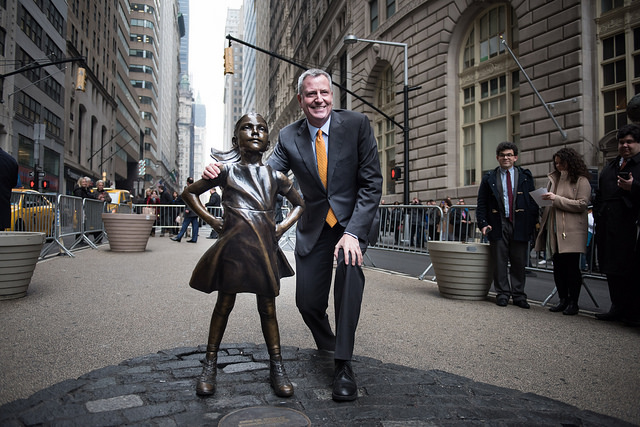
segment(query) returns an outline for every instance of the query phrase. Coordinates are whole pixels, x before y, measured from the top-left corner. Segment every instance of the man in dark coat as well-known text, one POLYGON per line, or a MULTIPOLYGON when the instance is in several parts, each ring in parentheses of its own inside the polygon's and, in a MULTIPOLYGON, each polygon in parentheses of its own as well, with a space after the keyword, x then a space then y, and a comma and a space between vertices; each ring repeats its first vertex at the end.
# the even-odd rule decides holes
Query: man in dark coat
POLYGON ((630 124, 620 128, 617 134, 619 155, 605 166, 600 175, 598 188, 594 204, 595 236, 599 265, 602 272, 606 274, 612 303, 609 312, 596 315, 599 320, 620 320, 631 326, 640 326, 640 282, 637 276, 637 267, 640 260, 639 242, 640 200, 640 149, 640 125, 630 124))
POLYGON ((493 267, 494 288, 497 294, 496 305, 506 306, 510 297, 515 305, 526 309, 530 308, 524 291, 529 242, 535 229, 538 217, 538 206, 529 194, 535 189, 532 175, 530 171, 514 165, 518 158, 518 147, 510 142, 501 142, 496 149, 497 159, 500 166, 484 175, 479 188, 476 214, 478 226, 483 235, 488 237, 491 248, 493 267))
MULTIPOLYGON (((220 210, 221 203, 221 199, 220 195, 217 191, 217 187, 211 189, 210 197, 208 202, 204 205, 208 208, 213 208, 211 212, 214 216, 218 217, 222 216, 222 212, 220 210)), ((210 234, 206 239, 214 239, 218 237, 218 233, 212 228, 210 234)))
POLYGON ((172 205, 173 201, 170 193, 166 189, 164 185, 158 187, 160 194, 160 206, 157 210, 160 216, 161 232, 160 236, 163 237, 168 227, 172 225, 173 220, 172 209, 167 205, 172 205))
POLYGON ((1 148, 0 149, 0 232, 11 226, 11 210, 10 206, 11 190, 17 185, 18 177, 18 165, 16 160, 1 148))

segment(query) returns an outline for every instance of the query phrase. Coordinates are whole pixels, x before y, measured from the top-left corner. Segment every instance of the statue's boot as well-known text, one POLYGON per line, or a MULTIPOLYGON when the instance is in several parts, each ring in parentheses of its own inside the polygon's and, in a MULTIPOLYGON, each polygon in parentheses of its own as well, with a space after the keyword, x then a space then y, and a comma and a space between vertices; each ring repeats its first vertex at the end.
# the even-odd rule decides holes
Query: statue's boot
POLYGON ((196 387, 196 394, 202 396, 209 396, 214 394, 216 390, 217 361, 217 350, 215 351, 207 351, 202 372, 198 380, 196 387))
POLYGON ((272 357, 270 361, 270 381, 276 395, 280 397, 291 397, 294 393, 294 389, 287 375, 282 361, 280 356, 276 357, 272 357))

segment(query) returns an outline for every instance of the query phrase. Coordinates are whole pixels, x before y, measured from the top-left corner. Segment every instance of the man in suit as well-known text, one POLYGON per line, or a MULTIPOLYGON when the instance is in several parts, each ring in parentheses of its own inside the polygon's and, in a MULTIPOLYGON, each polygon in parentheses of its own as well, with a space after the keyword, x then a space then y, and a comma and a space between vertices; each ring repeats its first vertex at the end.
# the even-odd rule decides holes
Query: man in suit
POLYGON ((532 175, 530 171, 514 165, 518 158, 518 147, 510 142, 501 142, 496 149, 498 167, 484 176, 479 187, 476 213, 478 226, 483 235, 489 240, 493 264, 494 287, 497 294, 496 304, 503 307, 508 305, 509 298, 513 298, 513 304, 524 309, 530 308, 524 288, 529 245, 538 217, 538 207, 529 193, 535 189, 532 175), (509 261, 511 265, 510 271, 508 267, 509 261))
POLYGON ((637 275, 640 258, 640 239, 638 235, 640 231, 640 175, 640 126, 632 123, 620 128, 617 133, 618 145, 618 156, 606 164, 600 175, 599 182, 593 209, 596 229, 595 237, 600 269, 606 274, 611 301, 611 306, 609 312, 595 315, 598 320, 619 320, 630 326, 640 326, 640 291, 637 275))
MULTIPOLYGON (((368 118, 363 114, 346 110, 333 110, 333 95, 331 77, 322 70, 312 69, 304 72, 299 78, 297 100, 306 117, 281 130, 278 143, 267 163, 275 169, 284 172, 292 171, 303 192, 306 208, 297 225, 296 250, 296 304, 320 351, 333 352, 335 367, 332 396, 335 401, 350 401, 357 399, 357 387, 351 363, 364 288, 364 275, 361 268, 364 253, 368 244, 377 238, 377 213, 382 191, 382 177, 375 138, 368 118), (337 261, 334 285, 335 333, 331 329, 326 311, 330 292, 334 257, 337 261)), ((202 178, 214 178, 217 174, 215 165, 208 165, 202 178)))

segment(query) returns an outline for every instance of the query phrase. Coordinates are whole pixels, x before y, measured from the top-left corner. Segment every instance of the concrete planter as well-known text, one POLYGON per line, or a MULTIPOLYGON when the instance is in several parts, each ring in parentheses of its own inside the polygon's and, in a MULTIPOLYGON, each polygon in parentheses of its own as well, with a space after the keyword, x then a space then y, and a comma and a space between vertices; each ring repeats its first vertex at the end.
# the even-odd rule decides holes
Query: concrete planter
POLYGON ((44 233, 34 232, 10 232, 0 231, 0 300, 20 298, 26 296, 28 288, 46 237, 44 233))
POLYGON ((485 243, 468 243, 444 241, 430 241, 428 245, 429 253, 434 270, 440 294, 445 297, 454 299, 475 300, 482 300, 486 298, 492 282, 492 268, 490 258, 490 245, 485 243))
POLYGON ((141 252, 146 250, 146 246, 154 223, 156 219, 156 215, 146 214, 105 213, 102 213, 102 218, 111 250, 115 252, 141 252))

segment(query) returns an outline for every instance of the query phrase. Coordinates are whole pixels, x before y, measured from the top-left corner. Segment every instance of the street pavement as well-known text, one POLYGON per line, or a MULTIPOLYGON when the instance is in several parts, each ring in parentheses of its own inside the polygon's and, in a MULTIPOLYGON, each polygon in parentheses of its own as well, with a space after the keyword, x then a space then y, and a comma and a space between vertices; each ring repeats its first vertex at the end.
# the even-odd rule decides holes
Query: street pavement
POLYGON ((218 372, 218 394, 209 398, 198 398, 194 391, 216 294, 206 295, 187 287, 190 274, 199 257, 212 243, 204 229, 197 244, 177 243, 161 237, 151 237, 145 253, 114 253, 105 245, 76 252, 74 257, 55 257, 39 262, 26 298, 0 302, 0 425, 216 425, 238 409, 258 407, 296 410, 314 425, 410 426, 433 425, 640 425, 640 329, 595 320, 590 312, 565 317, 533 302, 531 310, 496 306, 491 296, 485 301, 464 301, 441 298, 434 282, 379 268, 364 268, 367 282, 355 349, 354 366, 360 393, 356 402, 335 403, 331 400, 332 360, 314 349, 314 343, 295 306, 294 278, 285 278, 276 304, 287 370, 296 389, 293 398, 276 398, 268 384, 267 358, 253 294, 239 294, 224 337, 218 372))

